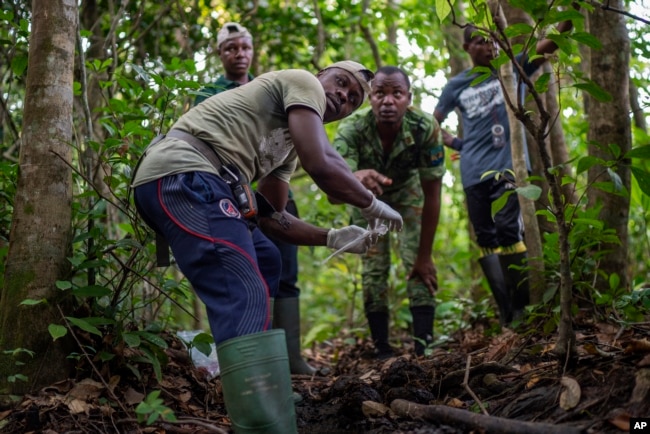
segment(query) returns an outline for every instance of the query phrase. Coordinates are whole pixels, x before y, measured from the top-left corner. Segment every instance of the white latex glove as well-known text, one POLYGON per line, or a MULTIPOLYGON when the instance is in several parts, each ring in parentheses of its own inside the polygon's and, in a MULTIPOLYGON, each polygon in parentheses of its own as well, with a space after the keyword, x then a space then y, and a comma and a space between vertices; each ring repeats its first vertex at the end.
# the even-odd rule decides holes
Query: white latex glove
POLYGON ((383 202, 379 200, 373 195, 373 200, 370 206, 361 209, 361 214, 368 222, 371 230, 377 229, 382 220, 384 220, 389 230, 394 230, 401 231, 403 224, 403 220, 399 213, 383 202))
POLYGON ((371 232, 358 226, 351 225, 340 229, 330 229, 327 236, 327 247, 341 251, 351 253, 363 254, 366 253, 371 244, 371 232))

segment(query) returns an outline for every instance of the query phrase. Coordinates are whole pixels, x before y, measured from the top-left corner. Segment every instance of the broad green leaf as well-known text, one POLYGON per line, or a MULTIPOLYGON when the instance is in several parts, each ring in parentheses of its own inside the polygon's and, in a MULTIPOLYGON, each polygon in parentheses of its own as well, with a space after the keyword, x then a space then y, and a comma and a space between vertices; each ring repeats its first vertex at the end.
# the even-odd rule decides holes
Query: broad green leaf
POLYGON ((577 174, 580 174, 588 170, 592 167, 596 165, 601 164, 601 165, 605 163, 602 159, 595 157, 590 156, 586 156, 578 159, 577 170, 577 174))
POLYGON ((590 82, 577 83, 573 85, 577 88, 583 90, 590 94, 593 97, 600 102, 609 102, 612 100, 612 96, 593 81, 588 81, 590 82))
POLYGON ((28 60, 27 61, 27 56, 15 56, 11 61, 11 66, 13 73, 17 76, 22 76, 27 66, 28 60))
POLYGON ((616 273, 612 273, 609 278, 609 283, 610 289, 615 290, 619 288, 620 284, 620 276, 616 273))
POLYGON ((642 168, 634 166, 631 166, 631 171, 639 186, 641 190, 645 195, 650 196, 650 172, 642 168))
POLYGON ((512 38, 523 35, 530 35, 533 31, 533 27, 528 24, 524 23, 516 23, 507 27, 504 32, 508 38, 512 38))
POLYGON ((553 41, 559 48, 563 52, 567 54, 571 54, 573 50, 572 51, 572 46, 569 39, 565 35, 553 34, 547 34, 547 38, 553 41))
POLYGON ((624 190, 616 187, 615 183, 611 181, 607 181, 609 182, 597 182, 592 185, 593 187, 608 193, 615 194, 620 196, 624 196, 624 190))
POLYGON ((148 361, 152 365, 155 374, 159 382, 163 380, 161 364, 156 355, 150 348, 146 347, 141 347, 141 350, 146 354, 148 361))
POLYGON ((77 288, 72 291, 75 296, 82 297, 98 297, 96 298, 107 296, 113 292, 111 290, 105 287, 98 285, 93 285, 77 288))
POLYGON ((67 330, 65 326, 55 324, 51 324, 48 326, 48 330, 54 341, 55 341, 59 338, 64 336, 67 334, 67 330))
MULTIPOLYGON (((437 13, 438 18, 441 22, 449 15, 451 11, 451 7, 448 0, 436 0, 435 3, 436 15, 437 13)), ((456 0, 451 0, 452 6, 455 1, 456 0)))
POLYGON ((47 304, 47 300, 45 299, 41 299, 37 300, 33 299, 24 299, 20 304, 20 305, 24 305, 31 306, 45 303, 46 304, 47 304))
POLYGON ((509 196, 514 193, 512 190, 508 190, 510 191, 507 191, 501 196, 491 204, 491 210, 492 218, 504 207, 507 201, 509 196))
POLYGON ((140 336, 134 333, 132 333, 126 332, 122 334, 122 337, 124 341, 128 346, 133 348, 135 347, 139 347, 141 343, 141 341, 140 336))
POLYGON ((602 230, 604 227, 604 222, 598 220, 578 217, 573 220, 573 223, 577 225, 580 224, 590 226, 594 228, 602 230))
POLYGON ((541 196, 542 190, 538 185, 530 184, 524 187, 520 187, 516 188, 516 192, 521 195, 528 199, 535 201, 541 196))
POLYGON ((650 145, 646 145, 642 146, 633 148, 625 154, 625 158, 633 158, 646 159, 650 159, 650 145))
POLYGON ((101 336, 102 336, 101 332, 95 327, 93 326, 83 319, 72 317, 66 317, 67 320, 74 325, 83 330, 96 335, 101 336))
POLYGON ((550 81, 551 77, 551 73, 544 73, 540 75, 540 77, 535 81, 534 86, 535 90, 539 93, 543 93, 547 91, 548 89, 548 85, 550 81))
POLYGON ((569 37, 575 40, 580 43, 588 46, 593 49, 600 50, 602 47, 602 43, 594 36, 589 33, 585 32, 574 32, 569 35, 569 37))
POLYGON ((164 349, 168 348, 168 344, 159 336, 155 334, 150 333, 148 332, 141 331, 137 332, 140 337, 149 342, 159 347, 164 349))

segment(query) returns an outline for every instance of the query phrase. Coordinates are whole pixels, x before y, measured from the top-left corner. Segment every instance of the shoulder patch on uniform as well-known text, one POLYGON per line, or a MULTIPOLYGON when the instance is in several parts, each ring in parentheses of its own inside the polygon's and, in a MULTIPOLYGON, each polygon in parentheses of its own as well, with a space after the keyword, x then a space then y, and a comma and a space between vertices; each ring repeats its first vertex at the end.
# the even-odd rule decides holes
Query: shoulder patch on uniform
POLYGON ((221 210, 225 215, 231 217, 238 218, 240 217, 240 213, 238 209, 234 205, 230 199, 226 198, 220 200, 219 205, 219 206, 221 210))

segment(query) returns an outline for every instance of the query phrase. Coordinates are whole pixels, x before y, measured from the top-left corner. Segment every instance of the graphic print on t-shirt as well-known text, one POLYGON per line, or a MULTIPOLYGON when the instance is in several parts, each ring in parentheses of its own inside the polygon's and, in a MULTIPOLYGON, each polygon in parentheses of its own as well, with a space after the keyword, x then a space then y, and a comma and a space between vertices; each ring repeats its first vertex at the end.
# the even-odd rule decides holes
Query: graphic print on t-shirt
POLYGON ((468 87, 461 92, 459 96, 459 104, 465 112, 467 117, 471 119, 490 115, 496 111, 496 107, 504 103, 504 100, 500 83, 496 80, 489 80, 488 82, 475 86, 468 87))
POLYGON ((272 130, 268 136, 262 138, 259 146, 260 164, 261 164, 263 173, 269 173, 275 168, 282 164, 289 154, 293 147, 288 128, 279 128, 272 130))

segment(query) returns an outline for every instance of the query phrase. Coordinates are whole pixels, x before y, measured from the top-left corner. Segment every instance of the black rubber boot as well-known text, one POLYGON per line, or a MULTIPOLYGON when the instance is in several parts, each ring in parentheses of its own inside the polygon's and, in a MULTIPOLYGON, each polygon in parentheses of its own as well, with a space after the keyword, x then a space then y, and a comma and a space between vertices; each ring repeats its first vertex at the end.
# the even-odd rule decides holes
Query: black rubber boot
POLYGON ((292 297, 290 298, 276 298, 274 303, 273 314, 273 327, 276 328, 284 329, 291 374, 308 375, 313 375, 318 371, 308 364, 302 357, 301 352, 300 314, 299 297, 292 297))
POLYGON ((509 325, 513 317, 511 303, 511 296, 504 275, 504 270, 500 261, 499 255, 493 253, 489 255, 479 258, 479 263, 488 282, 490 289, 497 304, 499 312, 499 322, 502 327, 509 325))
POLYGON ((525 308, 530 302, 530 298, 527 265, 526 263, 527 255, 526 251, 521 253, 517 253, 505 255, 500 255, 499 258, 504 275, 506 286, 510 292, 512 311, 512 320, 521 320, 525 314, 525 308))
POLYGON ((376 351, 375 358, 382 359, 387 359, 394 356, 394 352, 388 341, 389 331, 389 316, 387 312, 367 312, 366 314, 372 338, 376 351))
POLYGON ((417 306, 410 308, 413 319, 413 332, 415 353, 418 357, 424 355, 425 350, 433 341, 433 327, 435 308, 431 306, 417 306))

